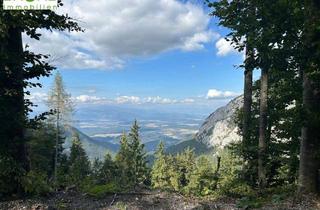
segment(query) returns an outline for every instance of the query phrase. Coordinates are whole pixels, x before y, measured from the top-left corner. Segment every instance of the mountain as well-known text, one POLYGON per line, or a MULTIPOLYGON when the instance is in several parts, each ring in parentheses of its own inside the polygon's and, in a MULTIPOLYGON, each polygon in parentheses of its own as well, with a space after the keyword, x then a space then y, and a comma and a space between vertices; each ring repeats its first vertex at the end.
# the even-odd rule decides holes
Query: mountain
POLYGON ((113 143, 104 142, 100 142, 96 141, 80 131, 77 128, 71 127, 65 132, 66 136, 66 139, 64 145, 65 150, 68 154, 70 152, 70 148, 72 144, 72 137, 74 133, 78 133, 79 135, 80 140, 90 160, 94 160, 96 158, 103 159, 106 153, 113 155, 117 152, 119 145, 111 144, 113 143))
POLYGON ((193 139, 191 140, 184 141, 172 146, 168 147, 165 151, 166 153, 174 155, 178 153, 184 152, 183 151, 188 148, 193 149, 194 149, 195 154, 198 155, 209 153, 212 149, 208 148, 207 145, 193 139))
POLYGON ((243 105, 243 96, 239 96, 231 101, 225 106, 218 109, 209 116, 202 125, 199 130, 195 137, 196 140, 205 144, 210 147, 223 147, 231 142, 240 140, 240 137, 238 133, 238 128, 234 120, 235 114, 243 105))

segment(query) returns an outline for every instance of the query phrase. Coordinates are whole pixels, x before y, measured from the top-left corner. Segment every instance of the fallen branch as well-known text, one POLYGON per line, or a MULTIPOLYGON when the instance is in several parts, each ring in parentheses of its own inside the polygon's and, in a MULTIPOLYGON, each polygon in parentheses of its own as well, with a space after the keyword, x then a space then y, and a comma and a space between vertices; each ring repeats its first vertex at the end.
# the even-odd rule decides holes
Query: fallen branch
POLYGON ((117 193, 115 194, 114 195, 112 202, 110 204, 111 207, 114 203, 117 195, 117 193))

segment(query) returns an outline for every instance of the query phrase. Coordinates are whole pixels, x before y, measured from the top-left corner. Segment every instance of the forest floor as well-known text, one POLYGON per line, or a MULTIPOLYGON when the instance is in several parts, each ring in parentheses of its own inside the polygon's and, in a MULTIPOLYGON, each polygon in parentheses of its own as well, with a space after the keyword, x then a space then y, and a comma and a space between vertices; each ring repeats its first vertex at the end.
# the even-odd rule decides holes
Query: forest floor
MULTIPOLYGON (((87 195, 74 192, 57 192, 45 198, 38 198, 0 202, 0 209, 3 210, 119 210, 196 210, 209 210, 213 209, 226 210, 234 210, 239 209, 236 204, 236 200, 232 199, 214 200, 216 201, 205 200, 187 197, 177 194, 160 192, 158 191, 145 191, 145 192, 125 194, 118 194, 106 196, 100 199, 93 198, 87 195)), ((320 209, 319 200, 309 199, 299 202, 289 199, 278 204, 267 205, 259 209, 268 210, 266 209, 279 210, 307 210, 320 209)))

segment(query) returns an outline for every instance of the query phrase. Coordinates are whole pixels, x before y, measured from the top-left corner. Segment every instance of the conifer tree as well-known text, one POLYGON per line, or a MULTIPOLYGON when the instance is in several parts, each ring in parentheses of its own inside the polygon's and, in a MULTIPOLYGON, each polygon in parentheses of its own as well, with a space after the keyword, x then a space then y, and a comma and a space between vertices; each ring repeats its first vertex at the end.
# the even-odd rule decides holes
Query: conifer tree
POLYGON ((101 168, 101 180, 104 184, 109 183, 115 181, 117 175, 116 172, 116 165, 112 158, 110 154, 106 154, 101 168))
POLYGON ((152 186, 155 188, 164 189, 168 189, 170 186, 170 177, 168 173, 169 170, 168 159, 165 154, 164 151, 164 145, 162 141, 161 141, 155 154, 156 159, 152 168, 151 174, 151 178, 152 186))
POLYGON ((63 144, 65 139, 64 134, 66 128, 70 123, 74 107, 71 99, 71 95, 66 92, 65 88, 61 74, 57 72, 54 79, 54 83, 50 92, 47 103, 49 109, 53 110, 54 114, 49 117, 49 122, 56 127, 56 136, 55 145, 56 151, 55 150, 54 172, 54 180, 57 181, 57 173, 63 150, 63 144))
POLYGON ((129 187, 131 185, 130 180, 130 179, 132 175, 132 160, 133 162, 131 155, 128 142, 128 138, 125 132, 124 132, 121 137, 120 144, 120 148, 118 153, 116 154, 115 161, 117 168, 118 172, 117 172, 119 180, 119 184, 125 187, 129 187))
POLYGON ((90 162, 86 153, 81 144, 78 134, 74 134, 71 147, 69 161, 69 180, 71 184, 74 184, 79 185, 90 173, 90 162))
POLYGON ((129 150, 131 157, 132 161, 132 165, 130 166, 132 171, 132 181, 134 186, 138 186, 137 185, 142 183, 146 179, 147 167, 146 155, 144 149, 144 144, 141 143, 139 132, 140 126, 139 128, 137 120, 135 120, 131 128, 131 130, 129 134, 129 141, 128 146, 129 144, 129 150))

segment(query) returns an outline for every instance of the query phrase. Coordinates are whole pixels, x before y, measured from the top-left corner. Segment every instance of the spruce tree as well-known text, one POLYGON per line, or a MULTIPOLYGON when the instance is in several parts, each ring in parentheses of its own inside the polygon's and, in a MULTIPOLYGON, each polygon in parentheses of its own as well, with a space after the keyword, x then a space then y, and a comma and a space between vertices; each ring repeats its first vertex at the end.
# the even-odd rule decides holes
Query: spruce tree
POLYGON ((131 128, 131 130, 129 134, 129 144, 128 142, 129 148, 129 153, 131 156, 132 161, 132 165, 130 166, 132 171, 132 178, 133 186, 136 186, 146 180, 147 168, 146 154, 144 150, 144 144, 141 143, 139 132, 140 126, 139 128, 137 120, 135 120, 131 128))
POLYGON ((54 114, 50 116, 48 120, 52 125, 56 127, 56 135, 55 144, 56 152, 55 150, 54 173, 54 180, 57 181, 57 173, 62 154, 63 150, 63 145, 65 137, 64 133, 70 123, 72 115, 74 108, 74 106, 71 99, 71 95, 66 92, 65 88, 61 74, 57 72, 54 79, 54 83, 50 92, 47 103, 49 109, 53 110, 54 114))
POLYGON ((161 141, 155 154, 156 159, 152 168, 151 174, 151 178, 152 186, 155 188, 164 189, 168 189, 170 186, 170 177, 168 173, 169 170, 168 159, 165 154, 164 151, 164 145, 162 141, 161 141))
POLYGON ((130 149, 129 150, 128 138, 125 132, 121 137, 120 144, 120 148, 118 153, 116 154, 115 161, 117 168, 118 171, 117 172, 119 181, 118 181, 121 186, 126 187, 131 187, 129 186, 133 184, 129 182, 132 176, 132 159, 130 149))
POLYGON ((86 153, 82 146, 81 142, 79 138, 78 134, 74 134, 71 147, 69 161, 69 180, 71 184, 79 185, 90 173, 90 162, 86 153))

